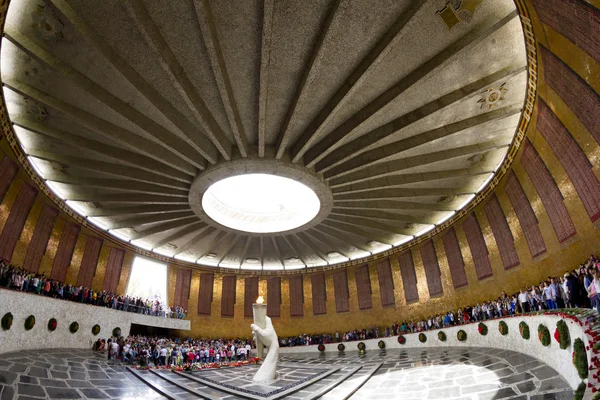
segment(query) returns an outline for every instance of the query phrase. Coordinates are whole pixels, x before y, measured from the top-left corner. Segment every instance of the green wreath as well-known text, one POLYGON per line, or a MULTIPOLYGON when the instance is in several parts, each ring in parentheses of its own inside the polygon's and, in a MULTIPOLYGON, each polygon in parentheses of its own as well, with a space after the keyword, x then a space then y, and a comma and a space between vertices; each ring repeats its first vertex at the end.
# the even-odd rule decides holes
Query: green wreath
POLYGON ((385 349, 386 345, 384 341, 382 340, 381 339, 378 343, 378 347, 381 349, 385 349))
POLYGON ((35 317, 32 315, 31 315, 26 318, 24 325, 25 330, 28 331, 32 329, 35 325, 35 317))
POLYGON ((78 322, 72 322, 69 327, 70 332, 74 334, 75 333, 78 331, 79 327, 79 326, 78 322))
POLYGON ((99 325, 97 324, 92 327, 92 333, 95 337, 96 336, 100 333, 101 329, 99 325))
POLYGON ((568 348, 571 343, 571 340, 569 330, 567 325, 565 321, 561 319, 557 323, 557 328, 556 328, 558 335, 558 340, 560 348, 564 350, 568 348))
POLYGON ((504 336, 508 334, 508 327, 505 321, 500 321, 498 327, 500 334, 504 336))
POLYGON ((345 349, 345 345, 343 343, 339 343, 337 347, 338 351, 344 351, 345 349))
POLYGON ((357 344, 357 348, 360 350, 358 351, 364 352, 366 350, 366 346, 363 342, 360 342, 357 344))
POLYGON ((481 321, 478 325, 478 332, 482 335, 484 336, 487 335, 488 331, 488 329, 486 325, 483 323, 481 321))
POLYGON ((439 331, 437 336, 440 341, 445 342, 446 340, 446 335, 443 331, 439 331))
POLYGON ((399 335, 397 340, 399 344, 404 345, 406 343, 406 339, 403 335, 399 335))
POLYGON ((547 327, 541 324, 538 327, 538 338, 540 342, 541 342, 543 346, 549 346, 551 341, 550 334, 550 333, 547 327))
POLYGON ((113 329, 112 334, 113 337, 117 337, 121 336, 121 328, 119 327, 117 327, 113 329))
POLYGON ((528 340, 530 339, 530 330, 528 324, 523 321, 522 320, 519 324, 519 330, 521 335, 523 339, 528 340))
POLYGON ((424 333, 420 333, 418 337, 418 338, 421 343, 425 343, 427 341, 427 337, 424 333))
POLYGON ((589 371, 588 368, 587 351, 586 353, 585 345, 581 339, 577 338, 573 344, 573 349, 574 349, 572 357, 573 363, 576 368, 581 379, 587 379, 589 371))
POLYGON ((467 340, 467 333, 463 330, 459 330, 457 334, 457 339, 462 342, 467 340))
POLYGON ((57 321, 55 318, 51 318, 48 322, 48 326, 47 326, 49 331, 52 332, 56 330, 57 326, 57 321))
POLYGON ((1 320, 1 325, 3 330, 8 330, 11 328, 13 320, 13 315, 9 312, 4 315, 1 320))

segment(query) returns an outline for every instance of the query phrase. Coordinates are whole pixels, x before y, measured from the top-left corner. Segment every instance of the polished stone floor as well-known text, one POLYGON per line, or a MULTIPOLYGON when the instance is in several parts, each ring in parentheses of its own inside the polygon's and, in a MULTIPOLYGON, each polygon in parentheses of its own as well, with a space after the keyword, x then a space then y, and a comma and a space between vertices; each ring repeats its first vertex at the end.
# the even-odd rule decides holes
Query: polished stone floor
POLYGON ((85 350, 45 350, 11 353, 0 356, 0 400, 61 399, 191 399, 203 397, 210 399, 230 399, 249 398, 270 400, 280 398, 296 400, 305 399, 431 399, 573 399, 573 393, 566 382, 556 371, 534 358, 515 352, 485 348, 449 349, 418 349, 370 351, 363 355, 354 350, 343 353, 307 353, 296 355, 282 355, 280 373, 282 380, 267 387, 259 387, 251 382, 251 376, 258 366, 177 374, 167 371, 155 373, 140 370, 136 375, 123 366, 107 363, 105 356, 85 350))

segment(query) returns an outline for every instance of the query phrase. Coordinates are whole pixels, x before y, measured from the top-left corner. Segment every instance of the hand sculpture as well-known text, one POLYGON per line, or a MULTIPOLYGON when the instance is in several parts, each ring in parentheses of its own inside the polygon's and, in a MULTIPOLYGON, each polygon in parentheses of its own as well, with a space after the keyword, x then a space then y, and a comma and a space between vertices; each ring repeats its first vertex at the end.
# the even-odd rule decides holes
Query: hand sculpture
POLYGON ((271 319, 267 315, 266 319, 265 328, 263 329, 255 324, 251 324, 251 328, 256 341, 260 340, 268 348, 268 352, 262 365, 253 378, 253 381, 258 382, 268 382, 276 379, 276 370, 278 359, 279 346, 277 335, 273 327, 271 319))

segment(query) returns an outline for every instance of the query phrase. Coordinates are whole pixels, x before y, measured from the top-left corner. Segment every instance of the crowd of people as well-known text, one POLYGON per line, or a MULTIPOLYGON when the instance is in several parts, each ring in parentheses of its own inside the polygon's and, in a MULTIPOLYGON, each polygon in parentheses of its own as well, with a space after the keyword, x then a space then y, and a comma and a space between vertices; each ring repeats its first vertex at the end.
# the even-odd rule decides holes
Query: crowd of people
POLYGON ((169 307, 158 299, 144 299, 140 297, 118 295, 105 291, 96 291, 83 286, 76 286, 48 278, 43 274, 38 274, 12 265, 6 261, 0 259, 0 287, 61 299, 67 300, 124 311, 160 317, 184 319, 187 311, 178 306, 169 307))
POLYGON ((566 272, 562 277, 549 277, 538 285, 524 287, 517 293, 508 295, 504 290, 497 299, 479 303, 453 311, 433 315, 425 319, 400 322, 384 328, 374 327, 342 333, 337 332, 328 334, 310 335, 302 335, 286 338, 280 338, 280 346, 285 347, 371 339, 425 331, 493 319, 516 314, 563 308, 595 308, 600 315, 600 260, 592 255, 587 261, 574 270, 566 272))
POLYGON ((237 361, 245 361, 252 357, 252 343, 248 340, 202 339, 175 339, 160 337, 139 336, 135 336, 104 339, 98 339, 94 345, 94 350, 107 353, 108 360, 130 364, 138 363, 142 366, 180 366, 186 364, 198 364, 227 363, 237 361))

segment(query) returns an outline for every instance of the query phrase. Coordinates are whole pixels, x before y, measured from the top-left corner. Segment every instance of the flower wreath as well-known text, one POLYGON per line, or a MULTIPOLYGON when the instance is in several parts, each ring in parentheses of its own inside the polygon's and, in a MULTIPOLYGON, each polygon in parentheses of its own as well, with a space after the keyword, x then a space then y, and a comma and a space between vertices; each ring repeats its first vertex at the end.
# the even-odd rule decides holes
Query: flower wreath
POLYGON ((119 327, 117 327, 113 329, 112 334, 113 337, 117 337, 121 336, 121 328, 119 327))
POLYGON ((339 343, 337 347, 338 351, 344 351, 345 349, 345 345, 343 343, 339 343))
POLYGON ((2 318, 1 322, 1 326, 3 330, 8 330, 11 328, 13 320, 13 315, 9 312, 10 313, 6 313, 2 318))
POLYGON ((460 341, 466 341, 467 337, 467 333, 463 330, 459 330, 457 334, 457 339, 460 341))
POLYGON ((555 340, 559 343, 561 349, 567 349, 571 343, 570 335, 568 327, 564 320, 560 320, 557 322, 556 329, 554 335, 555 340))
POLYGON ((398 339, 398 343, 402 345, 406 343, 406 339, 403 335, 399 335, 397 341, 398 339))
POLYGON ((573 344, 573 352, 572 359, 573 363, 576 368, 581 379, 586 379, 589 373, 587 355, 585 345, 581 339, 577 338, 573 344))
POLYGON ((366 350, 366 346, 363 342, 359 342, 357 345, 357 347, 360 351, 364 351, 366 350))
POLYGON ((446 335, 443 331, 439 331, 437 336, 440 341, 445 342, 446 340, 446 335))
POLYGON ((480 322, 478 325, 478 332, 482 335, 487 335, 488 331, 488 329, 486 325, 484 323, 480 322))
POLYGON ((49 331, 52 332, 56 330, 57 326, 57 321, 55 318, 51 318, 48 322, 48 326, 47 326, 49 331))
POLYGON ((382 340, 381 339, 378 343, 378 347, 381 349, 385 349, 386 345, 384 341, 382 340))
POLYGON ((74 334, 75 333, 78 331, 79 327, 79 326, 78 322, 72 322, 69 327, 70 332, 74 334))
POLYGON ((508 327, 505 321, 500 321, 498 327, 500 334, 503 335, 503 336, 508 334, 508 327))
POLYGON ((528 324, 525 322, 523 321, 519 323, 519 330, 521 335, 523 339, 528 340, 530 339, 530 332, 528 324))
POLYGON ((427 341, 427 337, 424 333, 420 333, 418 337, 418 338, 421 343, 425 343, 427 341))
POLYGON ((319 352, 324 352, 325 350, 325 346, 323 344, 319 344, 318 347, 319 352))
POLYGON ((35 326, 35 317, 32 315, 31 315, 26 318, 24 325, 25 330, 29 331, 30 330, 35 326))
POLYGON ((538 338, 541 343, 545 346, 549 346, 551 341, 550 337, 550 333, 547 327, 541 324, 538 327, 538 338))
POLYGON ((92 334, 95 336, 99 334, 101 330, 100 326, 97 324, 92 327, 92 334))

